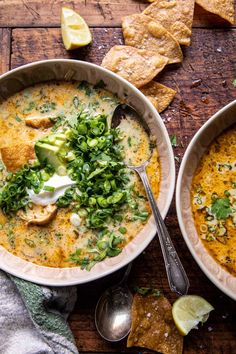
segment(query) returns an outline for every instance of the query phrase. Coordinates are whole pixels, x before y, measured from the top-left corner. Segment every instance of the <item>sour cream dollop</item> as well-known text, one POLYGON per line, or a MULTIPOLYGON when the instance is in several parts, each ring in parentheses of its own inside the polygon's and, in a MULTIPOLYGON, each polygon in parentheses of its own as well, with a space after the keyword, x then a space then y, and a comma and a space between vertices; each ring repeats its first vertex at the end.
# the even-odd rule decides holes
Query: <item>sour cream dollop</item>
POLYGON ((59 176, 59 175, 55 173, 48 181, 44 183, 44 187, 46 186, 55 188, 54 189, 54 191, 50 192, 43 189, 37 194, 31 189, 27 189, 27 192, 31 201, 35 204, 45 206, 49 204, 55 204, 59 197, 63 196, 67 188, 75 184, 75 182, 71 180, 69 176, 59 176))

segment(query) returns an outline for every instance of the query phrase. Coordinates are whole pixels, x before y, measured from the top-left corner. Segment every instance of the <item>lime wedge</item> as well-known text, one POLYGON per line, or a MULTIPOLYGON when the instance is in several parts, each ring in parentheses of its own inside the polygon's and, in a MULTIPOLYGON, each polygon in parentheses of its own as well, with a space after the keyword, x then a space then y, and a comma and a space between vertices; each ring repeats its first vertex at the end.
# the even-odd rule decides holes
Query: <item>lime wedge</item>
POLYGON ((62 7, 61 14, 61 25, 62 37, 64 45, 67 50, 72 50, 89 44, 92 40, 91 33, 87 24, 83 18, 77 13, 71 9, 66 7, 62 7))
POLYGON ((199 296, 195 295, 187 295, 179 298, 174 302, 172 309, 172 313, 175 324, 179 331, 181 335, 185 336, 189 333, 191 329, 196 328, 199 323, 203 323, 207 321, 210 312, 215 309, 203 298, 199 296))

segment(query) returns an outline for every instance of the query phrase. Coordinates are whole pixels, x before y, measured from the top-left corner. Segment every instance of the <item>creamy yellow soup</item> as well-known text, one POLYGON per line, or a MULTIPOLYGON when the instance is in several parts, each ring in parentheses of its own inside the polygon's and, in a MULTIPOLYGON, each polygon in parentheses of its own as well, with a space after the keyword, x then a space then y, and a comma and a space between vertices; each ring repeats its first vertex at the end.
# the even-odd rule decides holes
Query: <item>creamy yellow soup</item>
POLYGON ((214 259, 230 273, 235 276, 236 274, 236 127, 234 126, 221 134, 210 146, 202 158, 193 178, 191 190, 192 210, 195 223, 199 236, 207 249, 214 259))
MULTIPOLYGON (((14 95, 0 105, 0 149, 1 153, 0 176, 0 244, 10 252, 28 261, 41 265, 53 267, 71 267, 78 266, 89 269, 97 262, 107 257, 116 256, 129 241, 133 239, 146 223, 151 213, 143 186, 137 175, 122 165, 127 149, 141 151, 138 147, 143 140, 142 133, 132 135, 126 148, 118 152, 119 139, 130 134, 124 127, 110 133, 110 123, 113 112, 120 99, 103 88, 101 83, 95 87, 83 82, 50 82, 33 86, 14 95), (24 198, 16 202, 9 197, 12 187, 17 194, 22 187, 24 198), (33 174, 40 180, 41 189, 35 192, 30 184, 34 182, 33 174), (67 186, 50 185, 53 176, 59 180, 66 179, 67 186), (97 146, 107 139, 113 141, 110 147, 100 151, 97 146), (90 129, 88 134, 94 134, 87 139, 86 134, 82 131, 85 125, 90 129), (88 121, 90 115, 95 122, 100 122, 95 128, 88 121), (92 222, 99 213, 101 226, 92 222), (43 202, 52 201, 48 205, 35 204, 38 199, 43 202), (105 121, 106 128, 101 136, 99 130, 105 121), (44 162, 40 161, 42 149, 46 156, 44 162), (51 168, 51 163, 47 164, 51 158, 57 165, 51 168), (55 201, 56 192, 64 193, 55 201), (81 164, 77 169, 76 164, 82 158, 81 164), (24 178, 30 179, 25 186, 24 178), (63 161, 62 165, 58 166, 59 161, 63 161), (27 168, 33 171, 30 175, 27 168), (27 165, 23 163, 27 158, 27 165), (82 182, 78 178, 85 178, 82 182)), ((158 152, 155 148, 147 171, 155 197, 158 196, 160 180, 160 166, 158 152)))

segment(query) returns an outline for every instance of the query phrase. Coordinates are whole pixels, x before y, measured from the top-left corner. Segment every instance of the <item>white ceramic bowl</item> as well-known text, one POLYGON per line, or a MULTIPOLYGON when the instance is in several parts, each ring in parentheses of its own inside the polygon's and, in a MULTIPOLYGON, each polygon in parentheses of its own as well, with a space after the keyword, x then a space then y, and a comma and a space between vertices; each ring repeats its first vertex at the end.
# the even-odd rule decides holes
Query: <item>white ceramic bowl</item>
POLYGON ((192 179, 199 162, 203 154, 214 139, 223 131, 234 123, 236 123, 236 100, 219 111, 204 124, 191 141, 186 151, 181 164, 177 181, 176 194, 176 205, 178 220, 184 239, 191 253, 203 271, 212 282, 227 295, 236 300, 236 278, 223 269, 213 258, 208 252, 201 241, 198 235, 195 227, 191 209, 190 190, 192 179))
MULTIPOLYGON (((141 92, 128 82, 115 74, 101 67, 90 63, 72 60, 58 59, 37 62, 20 67, 0 76, 0 102, 9 96, 25 88, 37 83, 50 80, 85 80, 92 84, 96 83, 100 80, 104 81, 108 90, 116 94, 121 98, 125 97, 126 101, 134 107, 145 119, 150 127, 153 134, 156 135, 161 164, 161 178, 160 191, 158 199, 158 204, 163 218, 165 217, 170 205, 174 191, 175 177, 175 169, 173 153, 168 134, 160 116, 146 97, 141 92)), ((109 274, 126 265, 139 255, 148 245, 155 235, 156 229, 152 216, 143 229, 123 250, 117 257, 112 258, 108 258, 94 266, 91 271, 82 270, 78 267, 72 268, 53 268, 36 265, 13 255, 0 246, 0 268, 16 276, 41 284, 59 286, 78 284, 94 280, 109 274)))

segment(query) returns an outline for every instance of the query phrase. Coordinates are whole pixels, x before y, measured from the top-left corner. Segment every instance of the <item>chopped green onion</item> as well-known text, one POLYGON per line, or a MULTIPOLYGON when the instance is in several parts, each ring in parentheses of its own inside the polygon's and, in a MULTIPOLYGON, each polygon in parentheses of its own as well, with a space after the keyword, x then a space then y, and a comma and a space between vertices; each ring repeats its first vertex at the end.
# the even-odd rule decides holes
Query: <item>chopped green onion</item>
POLYGON ((75 108, 77 109, 79 106, 79 100, 77 96, 76 95, 73 99, 73 103, 75 108))
POLYGON ((35 242, 34 241, 27 238, 24 239, 24 240, 27 245, 32 248, 36 247, 35 242))
POLYGON ((50 192, 54 192, 55 191, 55 187, 49 186, 45 186, 44 185, 43 190, 50 192))
POLYGON ((176 148, 178 146, 177 143, 177 139, 176 135, 174 135, 170 136, 170 138, 172 147, 176 148))
POLYGON ((21 122, 22 120, 16 113, 15 119, 17 122, 21 122))
POLYGON ((125 227, 121 227, 117 230, 122 234, 126 234, 127 230, 125 227))

